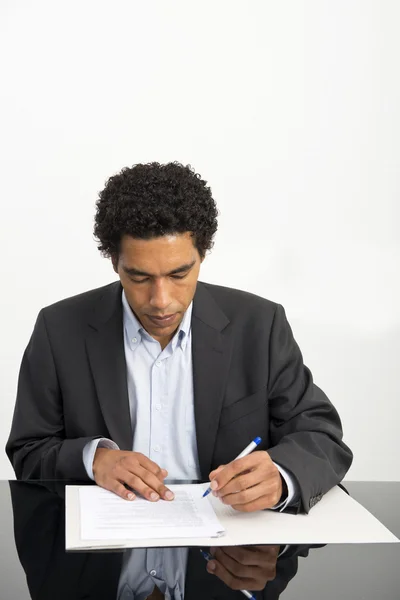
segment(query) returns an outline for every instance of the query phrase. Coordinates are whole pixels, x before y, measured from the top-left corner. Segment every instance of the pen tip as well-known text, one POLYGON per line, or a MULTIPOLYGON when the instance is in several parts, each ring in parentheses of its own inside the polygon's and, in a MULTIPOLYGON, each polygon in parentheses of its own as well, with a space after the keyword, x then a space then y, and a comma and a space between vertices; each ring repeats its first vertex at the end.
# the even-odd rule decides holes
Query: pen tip
POLYGON ((258 445, 261 441, 261 437, 257 437, 254 439, 254 443, 256 443, 258 445))

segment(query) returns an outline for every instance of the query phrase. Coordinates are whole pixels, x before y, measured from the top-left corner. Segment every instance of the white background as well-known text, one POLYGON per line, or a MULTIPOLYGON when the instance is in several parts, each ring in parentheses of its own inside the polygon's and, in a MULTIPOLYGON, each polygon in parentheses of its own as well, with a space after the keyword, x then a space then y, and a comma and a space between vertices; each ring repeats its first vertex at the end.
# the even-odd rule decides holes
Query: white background
POLYGON ((178 160, 190 164, 210 183, 221 214, 214 250, 203 263, 201 279, 248 290, 283 304, 307 365, 340 412, 346 440, 356 454, 348 480, 400 480, 399 432, 400 294, 399 278, 400 46, 400 5, 397 0, 241 1, 70 1, 3 1, 0 5, 0 132, 1 196, 0 395, 0 479, 14 476, 3 450, 10 428, 20 362, 40 307, 116 279, 108 260, 101 258, 92 234, 95 201, 107 178, 124 167, 138 162, 178 160))

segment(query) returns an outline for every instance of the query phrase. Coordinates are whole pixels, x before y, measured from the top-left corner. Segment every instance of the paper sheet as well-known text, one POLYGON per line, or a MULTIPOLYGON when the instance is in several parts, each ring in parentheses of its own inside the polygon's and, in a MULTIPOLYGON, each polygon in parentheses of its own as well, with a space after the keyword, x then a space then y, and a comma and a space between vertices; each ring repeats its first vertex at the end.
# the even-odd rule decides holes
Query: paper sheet
MULTIPOLYGON (((242 513, 225 505, 218 499, 210 495, 199 501, 212 506, 225 534, 217 539, 196 535, 184 538, 178 536, 175 529, 172 538, 133 538, 128 535, 126 529, 119 527, 117 536, 110 538, 108 529, 103 529, 97 538, 81 538, 81 521, 87 535, 85 520, 87 516, 80 513, 80 490, 85 489, 96 495, 104 491, 96 486, 66 486, 66 550, 149 547, 195 546, 225 546, 251 544, 316 544, 339 543, 391 543, 399 541, 394 535, 361 505, 338 487, 332 488, 308 514, 293 515, 271 511, 260 511, 252 513, 242 513)), ((200 496, 206 488, 208 484, 184 485, 182 489, 195 488, 192 492, 200 496)), ((120 507, 122 503, 131 505, 132 503, 116 498, 120 507)), ((175 492, 183 486, 170 486, 175 492)), ((174 505, 174 499, 169 505, 174 505)))
POLYGON ((117 540, 127 537, 133 539, 170 538, 214 537, 224 534, 224 529, 219 521, 209 500, 202 497, 204 486, 196 485, 170 485, 170 489, 175 493, 174 501, 166 501, 150 502, 143 498, 139 497, 129 502, 104 489, 97 487, 81 487, 79 491, 81 534, 81 540, 117 540))

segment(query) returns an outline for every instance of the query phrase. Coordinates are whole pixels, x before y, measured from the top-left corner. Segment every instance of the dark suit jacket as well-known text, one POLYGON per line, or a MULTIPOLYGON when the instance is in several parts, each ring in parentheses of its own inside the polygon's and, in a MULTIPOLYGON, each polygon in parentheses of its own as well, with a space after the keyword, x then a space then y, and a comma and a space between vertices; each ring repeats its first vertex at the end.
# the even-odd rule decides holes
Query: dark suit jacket
MULTIPOLYGON (((64 486, 61 482, 29 483, 11 481, 10 486, 13 509, 15 542, 19 558, 25 572, 31 597, 35 600, 46 600, 50 599, 65 600, 82 599, 111 600, 116 597, 122 564, 123 552, 65 552, 65 527, 64 486)), ((197 548, 191 548, 189 552, 185 580, 185 598, 192 600, 202 600, 206 598, 239 600, 244 596, 238 591, 234 591, 217 578, 207 572, 205 561, 197 548)), ((275 578, 267 583, 264 589, 254 593, 257 599, 276 600, 297 572, 299 556, 307 557, 310 548, 317 548, 322 546, 291 545, 277 561, 275 578)))
MULTIPOLYGON (((309 369, 304 366, 301 354, 281 305, 242 291, 198 282, 194 300, 192 319, 192 345, 196 433, 201 475, 206 481, 211 470, 230 461, 256 436, 263 438, 259 449, 267 449, 272 459, 292 473, 300 488, 301 498, 294 510, 307 512, 324 494, 344 477, 352 462, 352 453, 343 442, 340 418, 325 394, 314 383, 309 369)), ((82 451, 87 442, 101 435, 113 439, 123 451, 132 449, 133 433, 130 418, 123 339, 123 325, 120 281, 62 301, 41 310, 21 365, 15 411, 6 451, 14 467, 18 479, 88 479, 82 460, 82 451)))

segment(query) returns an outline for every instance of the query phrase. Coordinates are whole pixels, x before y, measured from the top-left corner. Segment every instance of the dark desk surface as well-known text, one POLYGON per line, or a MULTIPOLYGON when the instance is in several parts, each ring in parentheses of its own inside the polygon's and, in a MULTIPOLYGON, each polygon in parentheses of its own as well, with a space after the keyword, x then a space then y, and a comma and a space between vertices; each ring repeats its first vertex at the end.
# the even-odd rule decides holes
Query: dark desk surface
MULTIPOLYGON (((116 599, 116 588, 122 556, 121 552, 105 553, 64 553, 64 512, 63 485, 27 483, 0 481, 0 600, 25 600, 31 598, 55 599, 70 598, 116 599), (28 589, 26 574, 28 578, 31 594, 28 589)), ((307 599, 400 600, 400 544, 330 545, 322 547, 293 546, 277 561, 275 579, 267 583, 265 589, 255 593, 256 598, 295 600, 307 599)), ((373 483, 355 482, 345 484, 351 495, 362 504, 400 539, 400 483, 373 483)), ((185 599, 227 598, 238 599, 246 597, 239 592, 231 590, 214 576, 206 573, 204 560, 195 549, 191 549, 187 567, 185 599)))

